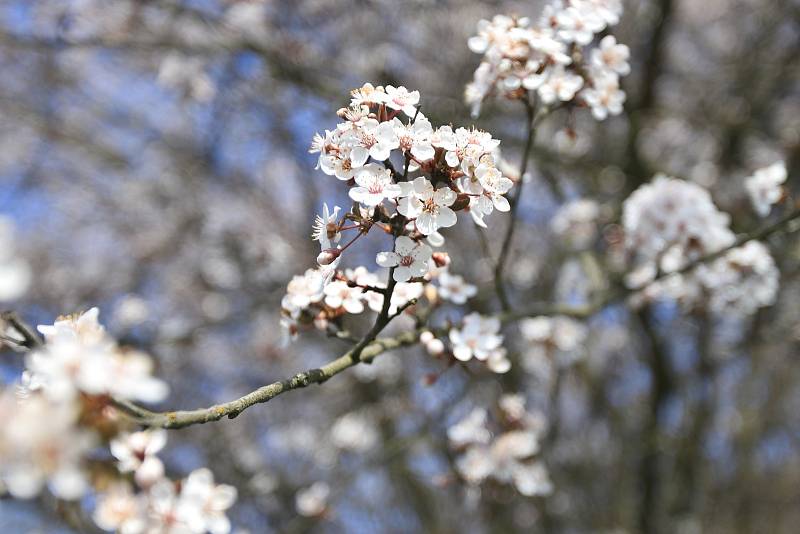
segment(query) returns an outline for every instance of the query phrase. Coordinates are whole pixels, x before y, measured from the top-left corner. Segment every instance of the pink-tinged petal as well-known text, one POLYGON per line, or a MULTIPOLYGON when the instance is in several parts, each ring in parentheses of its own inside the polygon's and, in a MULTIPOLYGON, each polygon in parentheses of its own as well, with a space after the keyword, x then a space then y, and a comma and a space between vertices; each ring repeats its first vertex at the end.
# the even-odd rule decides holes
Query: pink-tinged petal
POLYGON ((453 345, 457 345, 461 344, 463 338, 461 332, 457 329, 451 329, 449 332, 449 338, 451 342, 453 345))
POLYGON ((416 242, 410 238, 406 236, 401 236, 396 239, 395 245, 395 250, 398 255, 403 256, 409 255, 413 251, 416 246, 416 242))
POLYGON ((386 198, 395 198, 401 194, 401 187, 397 184, 390 184, 385 186, 383 192, 386 198))
POLYGON ((383 200, 385 196, 381 193, 370 193, 364 196, 366 197, 362 201, 365 205, 373 207, 379 205, 383 200))
POLYGON ((434 200, 437 205, 444 206, 449 206, 455 202, 457 195, 453 190, 447 187, 442 187, 437 190, 434 195, 434 200))
POLYGON ((408 267, 402 266, 397 266, 393 273, 393 279, 397 282, 407 282, 411 277, 411 273, 408 267))
POLYGON ((445 160, 448 165, 449 166, 454 168, 459 166, 460 162, 457 153, 453 151, 448 151, 445 157, 445 160))
POLYGON ((349 190, 349 194, 350 198, 357 202, 364 202, 364 197, 368 194, 368 190, 364 187, 354 187, 349 190))
POLYGON ((403 197, 400 201, 398 205, 398 212, 410 219, 417 217, 422 211, 423 204, 419 200, 408 197, 403 197))
POLYGON ((458 345, 454 347, 453 352, 454 357, 459 360, 465 362, 471 359, 472 355, 471 349, 465 345, 458 345))
POLYGON ((508 200, 504 197, 499 195, 493 196, 493 204, 496 209, 501 212, 506 212, 510 211, 510 204, 508 200))
POLYGON ((436 221, 432 215, 427 212, 423 212, 417 217, 416 222, 416 226, 419 231, 424 235, 429 235, 435 232, 438 228, 436 221))
POLYGON ((376 257, 376 262, 379 266, 384 267, 393 267, 398 265, 400 259, 399 255, 393 252, 379 252, 376 257))
POLYGON ((424 161, 431 159, 435 156, 435 150, 432 145, 428 141, 423 143, 415 143, 411 150, 412 155, 419 160, 424 161))
POLYGON ((344 308, 348 313, 357 314, 363 312, 364 308, 363 304, 361 301, 354 299, 348 299, 342 302, 344 308))
POLYGON ((430 192, 433 188, 431 183, 424 177, 417 177, 413 182, 413 188, 416 193, 420 195, 430 192))
POLYGON ((457 217, 454 211, 448 207, 441 207, 438 216, 437 221, 439 227, 450 227, 455 225, 457 221, 457 217))
POLYGON ((405 196, 409 196, 413 194, 414 192, 414 183, 404 182, 400 182, 402 183, 398 184, 401 189, 401 195, 405 197, 405 196))
POLYGON ((483 228, 489 228, 486 224, 483 219, 485 214, 475 209, 471 209, 470 214, 475 224, 483 228))
POLYGON ((417 247, 410 253, 412 257, 416 261, 426 261, 430 260, 433 252, 431 248, 427 245, 423 243, 419 243, 417 247))
POLYGON ((378 161, 384 161, 389 159, 390 154, 391 150, 389 146, 380 143, 376 143, 371 147, 369 151, 369 155, 374 159, 378 161))
POLYGON ((409 268, 409 271, 412 277, 419 277, 425 275, 428 271, 428 266, 427 262, 417 261, 412 264, 409 268))
POLYGON ((369 156, 369 151, 363 147, 357 146, 352 149, 350 156, 351 165, 353 168, 362 167, 366 162, 369 156))

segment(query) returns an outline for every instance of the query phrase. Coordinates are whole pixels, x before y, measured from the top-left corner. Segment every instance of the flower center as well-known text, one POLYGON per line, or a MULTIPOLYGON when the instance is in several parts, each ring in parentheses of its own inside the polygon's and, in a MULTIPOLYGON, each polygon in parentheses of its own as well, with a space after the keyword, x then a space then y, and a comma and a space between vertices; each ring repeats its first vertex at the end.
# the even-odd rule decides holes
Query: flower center
POLYGON ((410 256, 403 256, 400 260, 399 264, 402 266, 407 267, 411 266, 414 262, 414 258, 413 257, 409 255, 410 256))

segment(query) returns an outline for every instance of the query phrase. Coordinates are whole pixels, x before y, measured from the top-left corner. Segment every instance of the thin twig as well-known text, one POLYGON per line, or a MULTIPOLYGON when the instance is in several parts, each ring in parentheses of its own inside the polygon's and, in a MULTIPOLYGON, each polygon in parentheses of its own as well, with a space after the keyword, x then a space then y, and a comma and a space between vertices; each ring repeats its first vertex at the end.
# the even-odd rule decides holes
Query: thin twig
POLYGON ((510 311, 511 306, 503 282, 503 272, 508 256, 516 225, 516 217, 530 154, 535 135, 537 120, 534 106, 527 97, 524 101, 527 119, 526 124, 527 131, 525 144, 522 154, 519 175, 519 182, 514 193, 509 200, 510 208, 510 216, 507 230, 503 240, 498 258, 495 264, 494 277, 495 289, 504 312, 510 311))
POLYGON ((34 349, 43 345, 43 341, 37 332, 20 318, 15 311, 7 311, 0 314, 0 320, 1 320, 7 323, 23 337, 23 341, 19 344, 29 349, 34 349))

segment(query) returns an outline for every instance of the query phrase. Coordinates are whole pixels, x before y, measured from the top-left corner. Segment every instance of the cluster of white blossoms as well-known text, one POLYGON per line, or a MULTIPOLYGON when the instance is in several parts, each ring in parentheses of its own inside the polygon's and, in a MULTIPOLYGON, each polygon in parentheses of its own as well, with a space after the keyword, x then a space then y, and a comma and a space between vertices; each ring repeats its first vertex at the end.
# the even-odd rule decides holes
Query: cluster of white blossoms
POLYGON ((551 230, 569 246, 577 250, 589 248, 596 239, 598 228, 598 220, 600 213, 600 208, 596 201, 588 199, 579 199, 565 204, 557 211, 551 222, 551 230))
POLYGON ((478 114, 483 100, 494 94, 511 99, 527 98, 527 91, 535 91, 542 104, 550 106, 569 102, 590 107, 597 121, 621 113, 626 94, 620 88, 620 77, 630 73, 628 46, 618 43, 613 35, 607 35, 592 47, 597 35, 618 23, 622 10, 622 0, 555 0, 546 6, 537 23, 532 25, 529 18, 497 15, 491 20, 481 20, 478 24, 478 33, 467 41, 471 51, 484 55, 471 83, 466 86, 465 99, 472 108, 474 116, 478 114))
MULTIPOLYGON (((482 316, 476 312, 472 312, 464 317, 460 328, 451 328, 448 334, 452 355, 457 361, 466 362, 474 359, 483 362, 492 372, 501 374, 510 371, 511 363, 507 356, 507 350, 502 346, 503 336, 499 333, 501 325, 499 318, 495 317, 482 316)), ((429 352, 433 352, 432 345, 438 349, 439 344, 429 338, 422 340, 429 352)))
POLYGON ((300 515, 306 517, 319 517, 324 515, 328 510, 328 501, 331 491, 330 487, 325 481, 318 481, 309 486, 298 491, 295 496, 295 508, 300 515))
POLYGON ((0 302, 15 300, 21 296, 27 289, 31 278, 29 266, 15 254, 14 229, 12 222, 4 217, 0 217, 0 302))
POLYGON ((164 476, 164 468, 156 454, 166 444, 166 430, 156 429, 121 435, 111 442, 111 451, 118 461, 118 468, 122 473, 135 472, 135 482, 141 491, 135 492, 128 482, 119 481, 99 497, 93 516, 95 523, 103 530, 134 534, 156 532, 170 532, 226 534, 232 529, 226 512, 237 499, 237 491, 232 485, 216 484, 210 470, 203 468, 193 471, 184 479, 177 483, 164 476))
POLYGON ((524 496, 549 495, 553 488, 545 466, 536 456, 540 449, 540 440, 546 429, 546 422, 541 414, 533 414, 526 411, 524 398, 520 395, 504 395, 499 402, 498 432, 493 434, 488 425, 488 414, 485 408, 478 407, 462 420, 448 429, 448 437, 451 447, 459 454, 455 464, 460 475, 468 484, 476 486, 491 478, 502 484, 512 484, 524 496))
POLYGON ((520 330, 523 338, 527 341, 521 362, 524 368, 530 373, 542 375, 549 375, 554 366, 563 367, 569 366, 582 357, 583 344, 587 335, 587 329, 585 325, 573 319, 563 316, 538 316, 521 321, 520 330))
POLYGON ((214 484, 212 472, 199 468, 178 484, 165 477, 165 468, 156 455, 166 444, 166 431, 156 430, 128 433, 124 431, 124 422, 114 407, 113 399, 152 402, 162 400, 168 392, 166 384, 152 376, 153 362, 147 355, 119 347, 98 321, 99 311, 95 307, 87 312, 59 319, 53 325, 37 327, 45 339, 44 345, 30 352, 21 384, 0 393, 0 417, 4 422, 4 430, 0 434, 0 485, 16 498, 32 498, 46 487, 57 499, 78 500, 91 489, 88 460, 97 458, 97 449, 103 442, 101 436, 110 437, 110 449, 117 462, 119 476, 109 489, 99 492, 93 518, 101 529, 132 534, 169 531, 173 532, 227 534, 232 529, 224 512, 235 502, 236 490, 229 486, 214 484), (135 493, 127 479, 130 472, 141 491, 135 493))
POLYGON ((497 150, 500 142, 481 130, 445 125, 435 128, 418 109, 420 98, 419 91, 408 91, 405 87, 375 86, 369 83, 353 91, 350 107, 339 110, 338 115, 345 120, 323 134, 316 134, 311 149, 311 153, 319 153, 318 166, 323 172, 348 183, 350 197, 366 209, 354 220, 361 225, 399 220, 398 213, 406 221, 413 221, 413 233, 419 236, 430 236, 440 229, 453 226, 457 223, 456 211, 468 208, 473 218, 479 225, 485 226, 484 217, 495 209, 508 212, 509 204, 504 196, 514 184, 497 169, 497 150))
POLYGON ((292 278, 282 301, 282 326, 293 337, 303 324, 313 324, 323 331, 345 314, 359 314, 368 309, 383 312, 385 295, 391 294, 387 311, 392 315, 423 295, 426 285, 438 278, 439 286, 429 295, 461 305, 477 293, 477 289, 446 269, 449 259, 445 252, 434 252, 446 242, 440 230, 456 225, 458 211, 467 210, 476 224, 486 227, 485 217, 495 210, 508 211, 511 206, 505 196, 514 183, 499 170, 498 140, 481 130, 443 126, 435 128, 419 110, 420 92, 392 86, 374 86, 368 83, 352 92, 350 106, 337 112, 342 121, 334 129, 315 135, 310 152, 318 154, 318 169, 344 182, 355 205, 349 212, 326 204, 315 220, 312 237, 321 245, 316 267, 292 278), (375 228, 394 238, 393 247, 376 254, 376 264, 391 271, 392 280, 384 283, 379 276, 362 266, 349 270, 339 269, 343 254, 355 242, 375 228), (349 231, 353 237, 345 243, 344 237, 349 231))
POLYGON ((780 161, 767 167, 759 169, 750 177, 745 180, 745 186, 753 206, 758 215, 762 217, 769 215, 773 205, 781 201, 784 196, 784 190, 783 185, 787 178, 787 171, 784 162, 780 161))
POLYGON ((452 327, 448 332, 450 347, 430 330, 426 330, 420 333, 419 340, 431 356, 454 358, 450 361, 466 362, 473 360, 482 361, 491 372, 500 374, 507 373, 511 368, 511 362, 508 358, 506 350, 503 346, 503 337, 500 333, 500 320, 496 317, 487 317, 473 312, 463 318, 460 327, 452 327))
POLYGON ((152 359, 144 353, 119 347, 98 322, 99 309, 93 308, 84 313, 59 319, 53 326, 39 326, 39 331, 44 335, 46 344, 28 355, 24 383, 32 390, 41 388, 44 394, 57 401, 70 400, 79 394, 112 396, 119 399, 155 402, 163 400, 168 395, 168 386, 162 381, 152 376, 153 364, 152 359))
POLYGON ((55 402, 49 398, 39 395, 34 395, 27 398, 18 398, 11 389, 0 393, 0 416, 3 422, 3 429, 0 433, 0 486, 4 486, 13 497, 25 499, 37 496, 46 485, 52 494, 59 498, 70 500, 79 498, 86 492, 88 485, 84 470, 84 458, 98 441, 94 433, 78 426, 79 411, 77 406, 71 403, 55 402))
POLYGON ((736 239, 729 226, 730 218, 715 206, 708 191, 696 184, 659 174, 652 183, 641 186, 624 202, 622 220, 625 233, 625 242, 632 268, 625 280, 630 287, 642 290, 636 299, 646 301, 667 298, 676 299, 687 307, 693 307, 710 301, 712 310, 719 311, 724 309, 748 314, 757 308, 772 304, 777 294, 778 273, 768 249, 758 242, 732 249, 710 264, 704 264, 684 273, 677 272, 701 258, 732 246, 736 239), (737 284, 738 288, 729 287, 731 283, 737 284))
MULTIPOLYGON (((376 313, 382 310, 387 283, 381 281, 377 273, 368 271, 366 267, 360 266, 355 269, 347 269, 342 272, 330 271, 331 280, 325 281, 325 269, 309 269, 302 275, 295 275, 287 286, 287 292, 282 301, 282 326, 292 337, 297 334, 301 325, 310 324, 321 330, 326 330, 331 322, 347 314, 359 314, 369 309, 376 313)), ((393 314, 413 300, 420 298, 423 294, 424 286, 422 282, 398 282, 394 287, 390 300, 389 313, 393 314)))

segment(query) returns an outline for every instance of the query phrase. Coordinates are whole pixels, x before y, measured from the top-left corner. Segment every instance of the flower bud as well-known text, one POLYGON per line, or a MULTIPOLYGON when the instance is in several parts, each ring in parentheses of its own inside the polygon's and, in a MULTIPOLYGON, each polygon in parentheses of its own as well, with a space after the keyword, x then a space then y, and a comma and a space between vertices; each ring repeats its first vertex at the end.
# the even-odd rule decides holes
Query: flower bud
POLYGON ((317 257, 318 264, 323 266, 328 265, 332 263, 338 258, 341 253, 341 250, 336 248, 327 248, 329 249, 322 250, 317 257))
POLYGON ((436 252, 432 254, 432 258, 435 263, 437 267, 441 268, 449 265, 451 260, 448 253, 444 252, 436 252))

